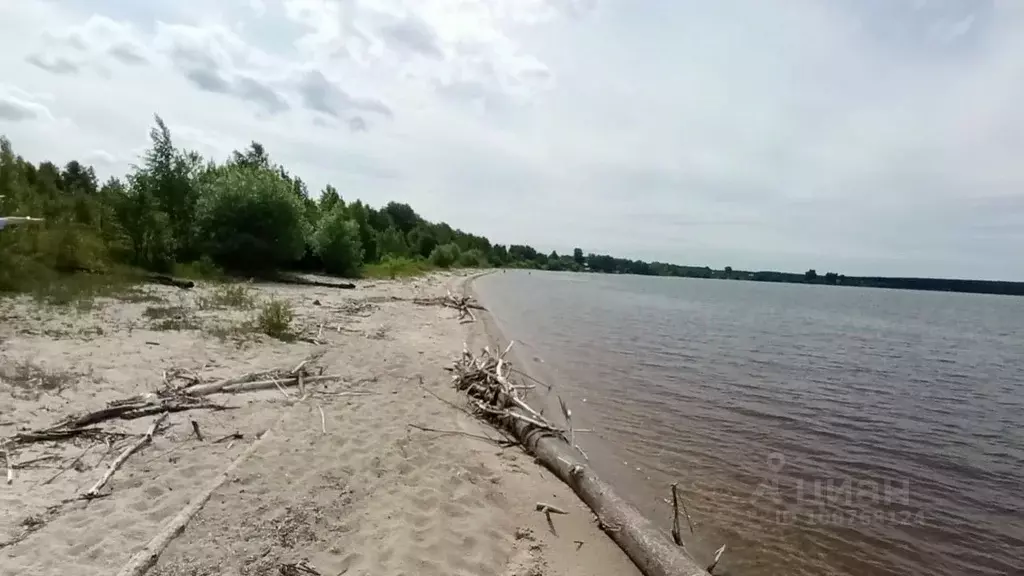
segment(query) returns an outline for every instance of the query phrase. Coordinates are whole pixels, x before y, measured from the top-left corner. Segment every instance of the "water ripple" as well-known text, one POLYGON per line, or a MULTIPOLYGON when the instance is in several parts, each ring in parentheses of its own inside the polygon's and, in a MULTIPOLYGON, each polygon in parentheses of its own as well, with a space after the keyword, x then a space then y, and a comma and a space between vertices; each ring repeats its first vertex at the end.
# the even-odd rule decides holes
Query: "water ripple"
POLYGON ((574 420, 596 431, 580 439, 596 468, 641 509, 666 527, 669 520, 663 501, 670 481, 684 485, 700 534, 690 546, 699 557, 727 541, 729 549, 716 575, 935 575, 1024 573, 1020 551, 1024 549, 1024 434, 1021 430, 1024 308, 1019 299, 988 296, 700 280, 510 272, 481 278, 476 287, 508 337, 530 343, 528 357, 544 356, 524 369, 554 383, 574 407, 574 420))

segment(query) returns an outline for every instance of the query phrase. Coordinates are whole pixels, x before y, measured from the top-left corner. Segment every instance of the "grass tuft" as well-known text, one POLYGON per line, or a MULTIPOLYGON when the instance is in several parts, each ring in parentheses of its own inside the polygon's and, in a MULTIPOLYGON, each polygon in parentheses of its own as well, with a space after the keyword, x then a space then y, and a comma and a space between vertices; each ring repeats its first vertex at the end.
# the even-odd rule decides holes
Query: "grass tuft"
POLYGON ((202 297, 198 299, 199 308, 206 309, 230 308, 247 309, 251 309, 255 307, 256 301, 252 290, 242 284, 225 284, 214 288, 209 297, 202 297))
POLYGON ((362 277, 366 278, 381 279, 393 279, 420 276, 434 269, 432 265, 425 261, 420 259, 413 259, 402 257, 385 257, 380 263, 365 265, 362 270, 362 277))
POLYGON ((255 325, 258 331, 268 336, 284 341, 291 341, 295 336, 291 325, 294 318, 294 313, 290 304, 284 301, 276 299, 272 299, 263 305, 255 320, 255 325))

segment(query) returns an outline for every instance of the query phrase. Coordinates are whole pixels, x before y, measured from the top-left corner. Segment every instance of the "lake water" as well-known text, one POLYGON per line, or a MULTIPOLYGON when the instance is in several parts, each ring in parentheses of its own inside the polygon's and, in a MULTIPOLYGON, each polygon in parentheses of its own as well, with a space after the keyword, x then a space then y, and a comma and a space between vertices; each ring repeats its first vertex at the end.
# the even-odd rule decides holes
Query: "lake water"
MULTIPOLYGON (((573 410, 574 427, 594 429, 578 436, 594 467, 647 515, 667 528, 671 524, 670 484, 677 481, 696 527, 687 547, 704 563, 722 543, 728 545, 716 575, 897 575, 1024 574, 1024 298, 713 280, 509 271, 478 278, 475 289, 507 338, 516 340, 520 369, 553 385, 573 410)), ((537 405, 558 405, 552 396, 533 391, 537 405)))

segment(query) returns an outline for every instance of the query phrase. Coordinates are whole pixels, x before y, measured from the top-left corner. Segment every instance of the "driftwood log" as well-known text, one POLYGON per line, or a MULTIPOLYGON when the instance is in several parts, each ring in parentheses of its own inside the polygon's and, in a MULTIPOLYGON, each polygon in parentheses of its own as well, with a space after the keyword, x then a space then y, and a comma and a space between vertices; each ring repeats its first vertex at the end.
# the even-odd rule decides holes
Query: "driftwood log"
POLYGON ((310 374, 312 365, 323 355, 324 351, 316 351, 297 366, 275 370, 255 372, 210 383, 195 383, 189 386, 174 387, 165 379, 166 386, 161 390, 111 401, 106 406, 89 412, 68 416, 46 428, 17 433, 7 438, 0 438, 0 445, 10 451, 11 447, 29 443, 68 440, 75 438, 89 438, 98 439, 124 436, 120 433, 105 430, 97 425, 113 419, 127 420, 157 414, 182 412, 199 409, 228 410, 233 407, 213 403, 203 397, 219 393, 232 393, 297 386, 301 383, 309 383, 340 379, 338 375, 310 374))
MULTIPOLYGON (((494 355, 485 347, 480 357, 475 357, 466 349, 451 369, 455 389, 467 394, 478 415, 513 434, 527 451, 573 489, 595 514, 600 526, 620 547, 646 576, 708 576, 708 571, 634 507, 616 494, 614 490, 591 471, 581 450, 570 441, 573 434, 560 429, 526 404, 519 394, 518 389, 508 378, 511 368, 504 357, 508 350, 494 355)), ((563 404, 563 412, 568 416, 568 410, 563 404)))
POLYGON ((169 412, 163 412, 151 425, 142 437, 123 451, 113 463, 109 467, 105 474, 86 492, 82 496, 83 499, 91 499, 100 496, 100 491, 113 476, 116 472, 128 459, 131 455, 153 440, 153 437, 160 425, 167 416, 169 412))
POLYGON ((196 284, 190 280, 180 280, 166 275, 158 274, 150 274, 147 278, 150 282, 176 287, 182 289, 192 289, 196 284))
POLYGON ((116 575, 120 576, 141 576, 154 565, 162 552, 176 536, 182 532, 190 520, 199 512, 215 491, 227 481, 238 467, 248 459, 271 434, 272 430, 285 414, 281 414, 275 422, 275 424, 258 438, 239 456, 226 468, 219 474, 176 515, 165 523, 157 534, 149 541, 145 547, 134 555, 129 561, 116 575))
POLYGON ((458 310, 460 314, 458 319, 461 321, 474 321, 477 319, 471 310, 486 310, 484 307, 475 302, 472 296, 464 295, 454 295, 449 291, 444 297, 434 298, 416 298, 412 301, 416 304, 425 306, 438 305, 458 310))
POLYGON ((356 289, 356 284, 349 282, 327 282, 309 279, 290 275, 280 274, 273 277, 271 281, 279 283, 333 288, 340 289, 356 289))

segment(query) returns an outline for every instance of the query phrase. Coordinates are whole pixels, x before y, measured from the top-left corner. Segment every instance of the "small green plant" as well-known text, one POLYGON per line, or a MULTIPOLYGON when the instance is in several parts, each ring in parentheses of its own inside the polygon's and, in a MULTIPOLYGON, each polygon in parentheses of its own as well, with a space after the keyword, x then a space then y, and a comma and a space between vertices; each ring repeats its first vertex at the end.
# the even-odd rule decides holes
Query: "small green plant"
POLYGON ((37 285, 33 291, 33 295, 38 302, 50 305, 63 306, 75 306, 82 310, 90 310, 93 299, 103 297, 130 301, 138 301, 154 298, 138 288, 133 278, 114 275, 79 273, 80 274, 60 275, 47 282, 37 285))
POLYGON ((387 256, 378 264, 367 265, 363 267, 362 274, 363 278, 374 278, 378 279, 383 278, 392 279, 419 276, 431 270, 432 266, 428 263, 422 260, 403 257, 395 257, 387 256))
POLYGON ((181 306, 147 306, 143 312, 143 316, 152 320, 161 320, 185 315, 186 311, 181 306))
POLYGON ((226 277, 223 270, 215 264, 209 256, 203 256, 198 261, 182 264, 175 264, 173 267, 173 274, 178 277, 196 280, 220 280, 226 277))
POLYGON ((198 330, 200 326, 196 319, 190 316, 176 316, 163 319, 157 322, 153 325, 153 329, 161 331, 171 331, 198 330))
POLYGON ((230 340, 241 341, 245 340, 253 334, 255 330, 252 322, 247 321, 238 323, 221 323, 210 326, 204 330, 207 334, 222 341, 230 340))
POLYGON ((288 341, 294 338, 291 325, 294 315, 292 308, 287 302, 276 299, 272 299, 263 305, 255 321, 257 329, 262 333, 279 340, 288 341))
POLYGON ((200 327, 198 322, 194 316, 190 314, 188 310, 181 306, 148 306, 143 312, 143 316, 154 321, 151 327, 155 330, 166 331, 195 330, 200 327))
POLYGON ((209 309, 226 308, 252 309, 255 305, 255 299, 251 290, 247 287, 241 284, 225 284, 213 289, 209 297, 203 297, 198 300, 199 308, 209 309))

